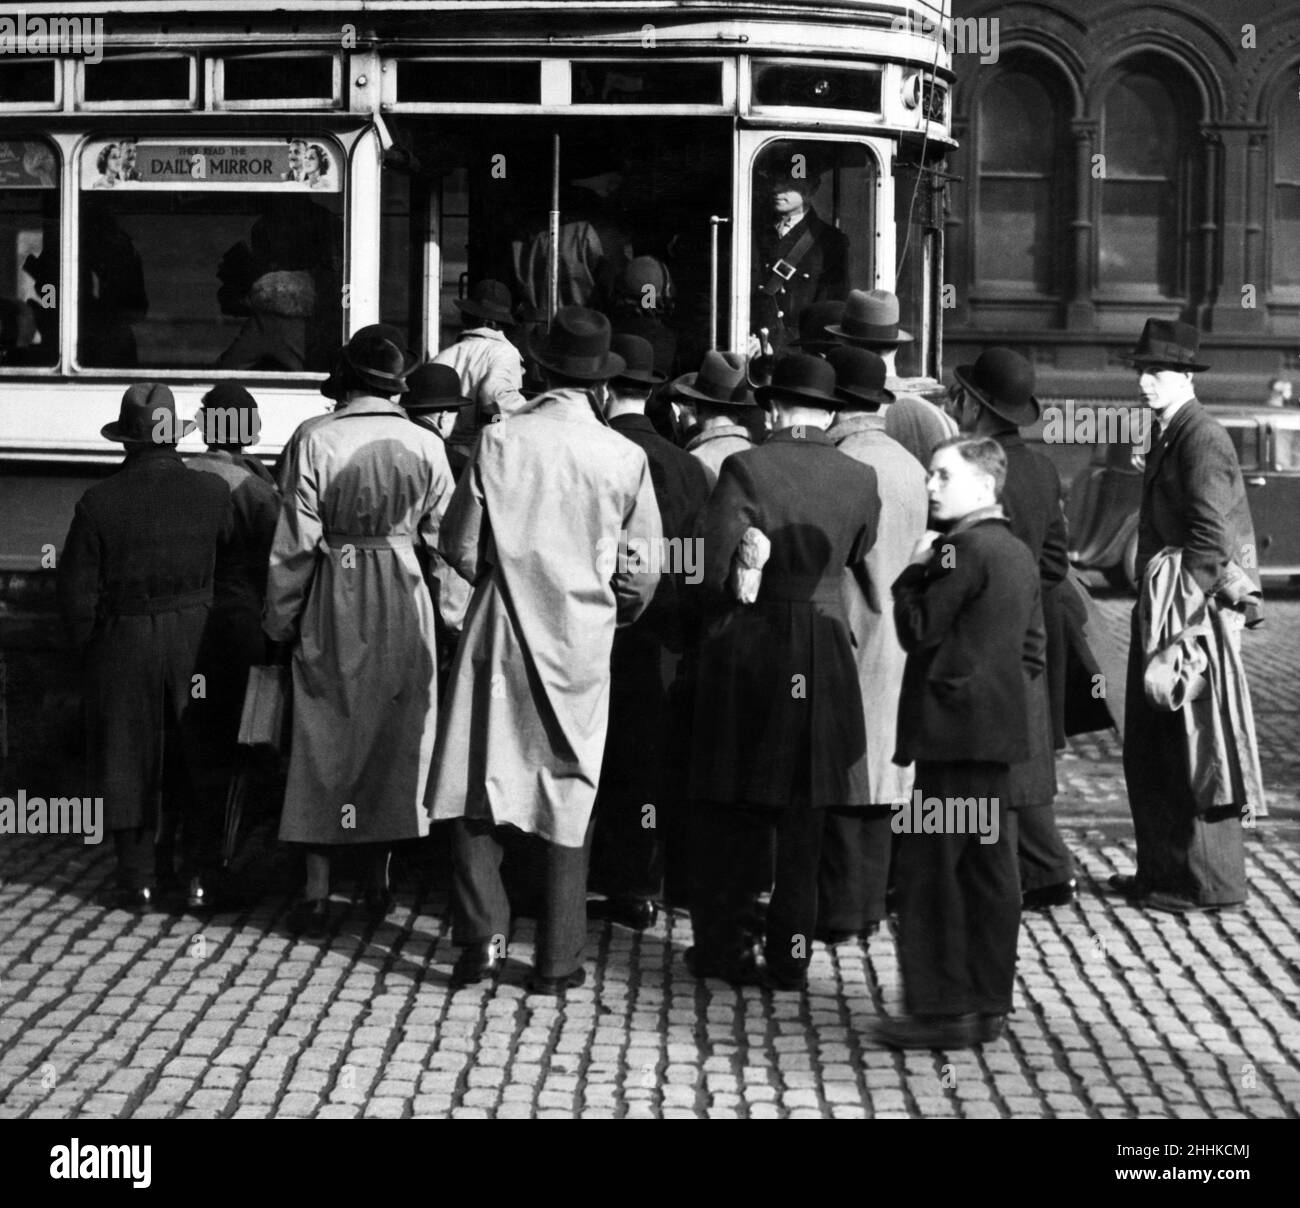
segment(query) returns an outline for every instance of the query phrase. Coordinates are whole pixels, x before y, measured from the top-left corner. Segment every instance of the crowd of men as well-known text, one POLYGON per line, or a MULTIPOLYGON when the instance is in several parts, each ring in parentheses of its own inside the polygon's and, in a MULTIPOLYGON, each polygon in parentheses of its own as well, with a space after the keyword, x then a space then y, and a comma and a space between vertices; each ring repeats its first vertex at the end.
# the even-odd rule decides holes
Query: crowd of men
POLYGON ((1124 738, 1139 867, 1114 887, 1145 907, 1181 911, 1232 907, 1245 899, 1242 815, 1262 803, 1238 635, 1259 608, 1249 511, 1229 437, 1195 400, 1196 329, 1151 319, 1133 356, 1143 399, 1161 418, 1145 470, 1138 571, 1152 563, 1136 610, 1125 702, 1101 691, 1087 596, 1069 572, 1058 475, 1020 436, 1039 414, 1031 365, 1000 347, 957 369, 945 406, 894 390, 889 355, 905 339, 895 296, 877 289, 802 310, 797 337, 755 389, 743 355, 710 351, 697 370, 667 382, 650 342, 586 308, 566 305, 522 351, 512 339, 509 289, 485 280, 464 299, 462 339, 420 366, 396 329, 376 324, 352 335, 321 391, 336 405, 296 429, 273 476, 241 447, 256 430, 256 402, 244 387, 223 381, 203 401, 237 420, 186 463, 174 447, 186 430, 165 385, 133 385, 103 435, 127 447, 122 469, 82 497, 60 563, 60 597, 84 666, 89 755, 116 842, 120 905, 145 910, 172 892, 191 910, 221 906, 219 835, 249 668, 268 659, 292 664, 292 729, 279 837, 305 853, 303 892, 290 924, 317 937, 332 928, 331 856, 358 847, 365 909, 378 921, 392 909, 389 851, 443 823, 450 831, 453 986, 495 977, 525 895, 537 896, 534 992, 556 994, 583 983, 589 904, 622 927, 652 927, 664 901, 690 909, 695 946, 683 955, 694 976, 789 989, 804 987, 814 943, 860 943, 896 912, 907 1015, 880 1023, 879 1039, 899 1047, 967 1046, 997 1039, 1010 1009, 1021 910, 1064 907, 1075 897, 1074 865, 1054 823, 1055 755, 1069 732, 1111 726, 1127 703, 1124 738), (508 887, 502 860, 522 835, 531 884, 508 887), (154 847, 162 818, 181 811, 181 853, 154 847))

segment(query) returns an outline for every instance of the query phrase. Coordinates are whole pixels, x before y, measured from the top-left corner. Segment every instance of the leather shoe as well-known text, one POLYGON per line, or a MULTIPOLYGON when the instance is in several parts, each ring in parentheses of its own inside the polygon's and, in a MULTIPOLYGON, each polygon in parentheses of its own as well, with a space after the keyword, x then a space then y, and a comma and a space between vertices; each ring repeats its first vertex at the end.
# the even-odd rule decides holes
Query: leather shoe
POLYGON ((153 889, 148 887, 132 888, 120 887, 115 890, 113 897, 113 908, 133 913, 146 913, 157 908, 157 899, 153 889))
POLYGON ((688 972, 697 979, 717 978, 735 986, 757 986, 763 984, 763 974, 752 952, 748 951, 729 961, 703 961, 695 948, 689 948, 683 956, 688 972))
POLYGON ((833 947, 848 943, 865 941, 878 932, 879 922, 870 922, 861 930, 839 929, 819 929, 814 934, 815 939, 829 946, 833 947))
POLYGON ((629 897, 610 897, 593 912, 596 916, 635 930, 644 931, 651 927, 657 922, 659 915, 659 908, 652 899, 629 897))
POLYGON ((1072 878, 1068 880, 1051 884, 1027 891, 1022 896, 1022 910, 1043 910, 1071 904, 1075 898, 1076 880, 1072 878))
POLYGON ((1135 875, 1127 874, 1114 874, 1108 878, 1108 886, 1117 893, 1127 898, 1136 899, 1144 897, 1147 892, 1147 887, 1135 875))
POLYGON ((878 1020, 871 1029, 872 1037, 889 1048, 926 1050, 967 1048, 981 1042, 979 1018, 974 1013, 956 1016, 912 1016, 878 1020))
POLYGON ((328 934, 331 918, 330 899, 304 899, 291 911, 288 922, 291 930, 300 935, 312 938, 319 938, 328 934))
POLYGON ((775 968, 769 963, 764 966, 763 985, 770 990, 779 991, 804 991, 807 987, 807 974, 805 970, 782 971, 775 968))
POLYGON ((389 890, 376 890, 372 889, 366 891, 363 898, 363 905, 366 915, 372 922, 379 923, 386 919, 393 909, 395 904, 395 898, 389 890))
POLYGON ((504 961, 495 943, 490 941, 464 946, 454 966, 449 983, 453 989, 479 983, 495 975, 504 961))
POLYGON ((582 986, 586 980, 586 972, 584 967, 580 966, 567 975, 556 977, 542 977, 535 970, 528 980, 528 989, 531 994, 558 995, 568 989, 582 986))
POLYGON ((979 1014, 977 1028, 977 1042, 983 1044, 994 1043, 1003 1036, 1007 1018, 1005 1014, 979 1014))
POLYGON ((1166 913, 1181 914, 1222 912, 1240 909, 1242 903, 1218 904, 1199 904, 1185 898, 1162 891, 1153 891, 1140 900, 1143 907, 1166 913))

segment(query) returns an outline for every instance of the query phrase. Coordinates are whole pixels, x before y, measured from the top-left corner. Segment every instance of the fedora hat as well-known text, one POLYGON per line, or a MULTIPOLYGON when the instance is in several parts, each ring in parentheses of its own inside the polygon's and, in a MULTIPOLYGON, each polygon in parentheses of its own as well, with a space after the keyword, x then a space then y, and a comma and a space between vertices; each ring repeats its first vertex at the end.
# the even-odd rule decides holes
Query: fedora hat
POLYGON ((492 279, 484 279, 474 284, 467 299, 454 299, 455 306, 464 314, 477 318, 512 326, 515 322, 512 309, 512 298, 507 285, 492 279))
POLYGON ((839 324, 827 326, 827 330, 833 337, 850 343, 871 346, 891 347, 912 341, 914 337, 899 328, 900 307, 896 295, 886 290, 874 289, 870 291, 853 290, 849 294, 842 319, 839 324))
POLYGON ((241 382, 223 381, 218 383, 202 397, 199 416, 205 444, 255 444, 260 430, 260 417, 258 405, 254 397, 241 382), (232 428, 230 419, 237 421, 232 428), (221 440, 222 436, 235 439, 221 440))
POLYGON ((192 420, 178 420, 174 397, 170 389, 162 383, 141 383, 128 388, 122 398, 118 420, 101 427, 101 435, 107 440, 122 443, 173 445, 198 426, 192 420))
MULTIPOLYGON (((420 361, 407 347, 405 335, 398 328, 389 324, 380 323, 363 326, 354 334, 348 344, 363 337, 378 336, 394 345, 401 353, 403 365, 402 374, 409 373, 420 361)), ((344 346, 336 360, 334 367, 319 389, 323 396, 335 401, 340 401, 343 394, 342 374, 345 364, 344 352, 348 346, 344 346)))
POLYGON ((837 346, 837 340, 826 330, 832 325, 838 325, 843 319, 846 304, 841 301, 822 301, 813 303, 801 310, 798 315, 799 340, 791 342, 790 347, 812 352, 825 351, 837 346))
POLYGON ((623 359, 610 351, 612 331, 608 318, 599 312, 578 306, 564 306, 555 313, 549 333, 543 337, 530 339, 530 351, 542 367, 564 377, 585 382, 606 381, 626 368, 623 359))
POLYGON ((341 352, 343 383, 346 388, 348 377, 361 388, 372 389, 384 396, 407 392, 405 375, 411 368, 401 347, 377 332, 367 332, 363 330, 353 336, 341 352))
POLYGON ((1207 371, 1210 367, 1197 361, 1199 349, 1199 331, 1195 326, 1178 321, 1149 318, 1145 324, 1138 345, 1126 358, 1136 366, 1195 373, 1207 371))
POLYGON ((427 363, 417 367, 406 378, 407 394, 400 403, 408 414, 422 414, 435 411, 458 410, 462 407, 473 404, 473 400, 463 396, 459 374, 452 366, 436 363, 427 363))
POLYGON ((800 353, 791 353, 778 358, 774 366, 771 383, 755 391, 761 405, 790 399, 829 410, 836 410, 841 402, 836 395, 836 371, 828 361, 822 358, 800 353))
POLYGON ((875 353, 863 348, 840 346, 831 350, 825 358, 835 371, 837 383, 835 393, 842 401, 852 405, 860 404, 871 410, 876 410, 882 404, 894 401, 895 395, 885 387, 886 369, 884 360, 875 353))
POLYGON ((1041 405, 1034 395, 1035 373, 1030 362, 1010 349, 1001 346, 983 350, 973 365, 957 366, 953 373, 958 382, 995 415, 1018 427, 1032 424, 1041 413, 1041 405))
POLYGON ((746 375, 746 358, 739 353, 711 351, 705 353, 699 372, 683 374, 672 382, 673 390, 683 397, 715 406, 728 407, 745 407, 753 404, 746 375))
POLYGON ((623 359, 626 367, 610 380, 614 382, 624 382, 651 387, 664 383, 666 375, 654 370, 654 353, 652 345, 642 337, 629 334, 614 334, 611 343, 611 350, 623 359))

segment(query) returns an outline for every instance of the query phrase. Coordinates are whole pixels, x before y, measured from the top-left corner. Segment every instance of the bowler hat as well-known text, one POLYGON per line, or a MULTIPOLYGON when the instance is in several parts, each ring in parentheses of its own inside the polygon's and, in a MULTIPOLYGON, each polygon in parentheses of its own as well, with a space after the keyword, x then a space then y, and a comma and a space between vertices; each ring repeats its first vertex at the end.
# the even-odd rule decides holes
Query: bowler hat
POLYGON ((175 400, 171 390, 162 383, 141 383, 128 387, 122 399, 118 420, 101 427, 101 436, 113 442, 164 445, 174 445, 185 435, 195 429, 196 425, 192 420, 180 421, 177 416, 175 400))
POLYGON ((406 379, 408 393, 402 400, 401 405, 407 413, 412 415, 445 410, 457 410, 474 402, 470 398, 463 397, 460 376, 452 366, 438 363, 428 363, 415 368, 406 379))
POLYGON ((664 263, 652 256, 639 256, 629 261, 623 269, 617 283, 618 300, 634 304, 637 308, 648 311, 663 310, 672 301, 673 289, 671 278, 664 263))
POLYGON ((793 353, 778 358, 774 366, 770 384, 758 388, 756 394, 761 405, 791 400, 829 410, 836 410, 841 402, 836 396, 836 370, 826 359, 805 354, 793 353))
POLYGON ((826 330, 833 324, 838 325, 844 316, 846 304, 840 300, 815 302, 804 308, 798 314, 799 339, 789 345, 806 351, 822 353, 837 346, 837 340, 826 330))
POLYGON ((837 383, 835 393, 842 401, 852 405, 861 405, 870 410, 877 410, 881 404, 894 401, 895 395, 885 387, 886 375, 885 361, 878 355, 864 348, 841 346, 828 351, 825 359, 835 370, 837 383))
POLYGON ((868 291, 854 290, 849 293, 843 317, 839 324, 826 327, 833 337, 850 343, 872 347, 893 347, 900 343, 912 342, 913 336, 899 328, 899 303, 895 294, 882 289, 875 289, 868 291))
POLYGON ((1207 371, 1210 367, 1197 361, 1199 349, 1199 332, 1197 328, 1184 322, 1149 318, 1146 322, 1137 347, 1127 357, 1135 366, 1157 369, 1167 369, 1191 373, 1207 371))
POLYGON ((257 402, 243 384, 235 381, 223 381, 218 383, 202 397, 200 414, 211 413, 211 417, 203 415, 203 438, 207 444, 255 444, 260 427, 260 416, 257 402), (238 420, 241 416, 246 417, 244 422, 236 422, 233 426, 228 422, 232 417, 238 420))
POLYGON ((477 318, 513 326, 515 322, 512 309, 512 298, 507 285, 492 279, 485 279, 475 283, 467 299, 455 299, 454 303, 462 313, 477 318))
POLYGON ((1034 395, 1035 374, 1030 362, 1010 349, 1001 346, 983 350, 973 365, 963 365, 955 368, 954 375, 958 382, 991 412, 1017 427, 1032 424, 1041 413, 1041 405, 1034 395))
POLYGON ((654 351, 652 345, 642 337, 629 334, 614 334, 611 343, 612 351, 624 360, 626 368, 612 378, 612 382, 626 382, 643 386, 656 386, 666 381, 666 375, 654 370, 654 351))
POLYGON ((606 381, 625 369, 624 359, 610 351, 612 333, 609 320, 600 312, 577 306, 564 306, 555 313, 549 333, 542 339, 534 337, 530 342, 531 353, 542 367, 564 377, 586 382, 606 381))
MULTIPOLYGON (((358 340, 364 337, 377 336, 389 342, 401 352, 403 367, 402 372, 403 376, 419 363, 417 357, 407 348, 405 335, 394 325, 380 323, 363 326, 354 334, 351 340, 358 340)), ((342 377, 346 363, 344 355, 346 346, 341 351, 330 374, 320 387, 320 392, 324 397, 340 402, 344 392, 342 377)))
POLYGON ((739 353, 710 351, 705 354, 699 372, 683 374, 672 382, 673 388, 678 395, 714 406, 729 407, 745 407, 753 405, 753 399, 748 388, 745 357, 739 353))

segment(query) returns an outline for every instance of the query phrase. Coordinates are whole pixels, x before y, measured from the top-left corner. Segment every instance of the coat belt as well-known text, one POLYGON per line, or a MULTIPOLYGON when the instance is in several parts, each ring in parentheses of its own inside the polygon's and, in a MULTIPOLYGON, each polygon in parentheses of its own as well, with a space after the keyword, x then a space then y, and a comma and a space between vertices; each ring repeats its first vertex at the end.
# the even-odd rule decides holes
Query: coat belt
POLYGON ((400 549, 410 547, 416 542, 413 534, 366 535, 355 535, 332 533, 326 537, 326 544, 333 549, 339 549, 350 546, 356 549, 400 549))

